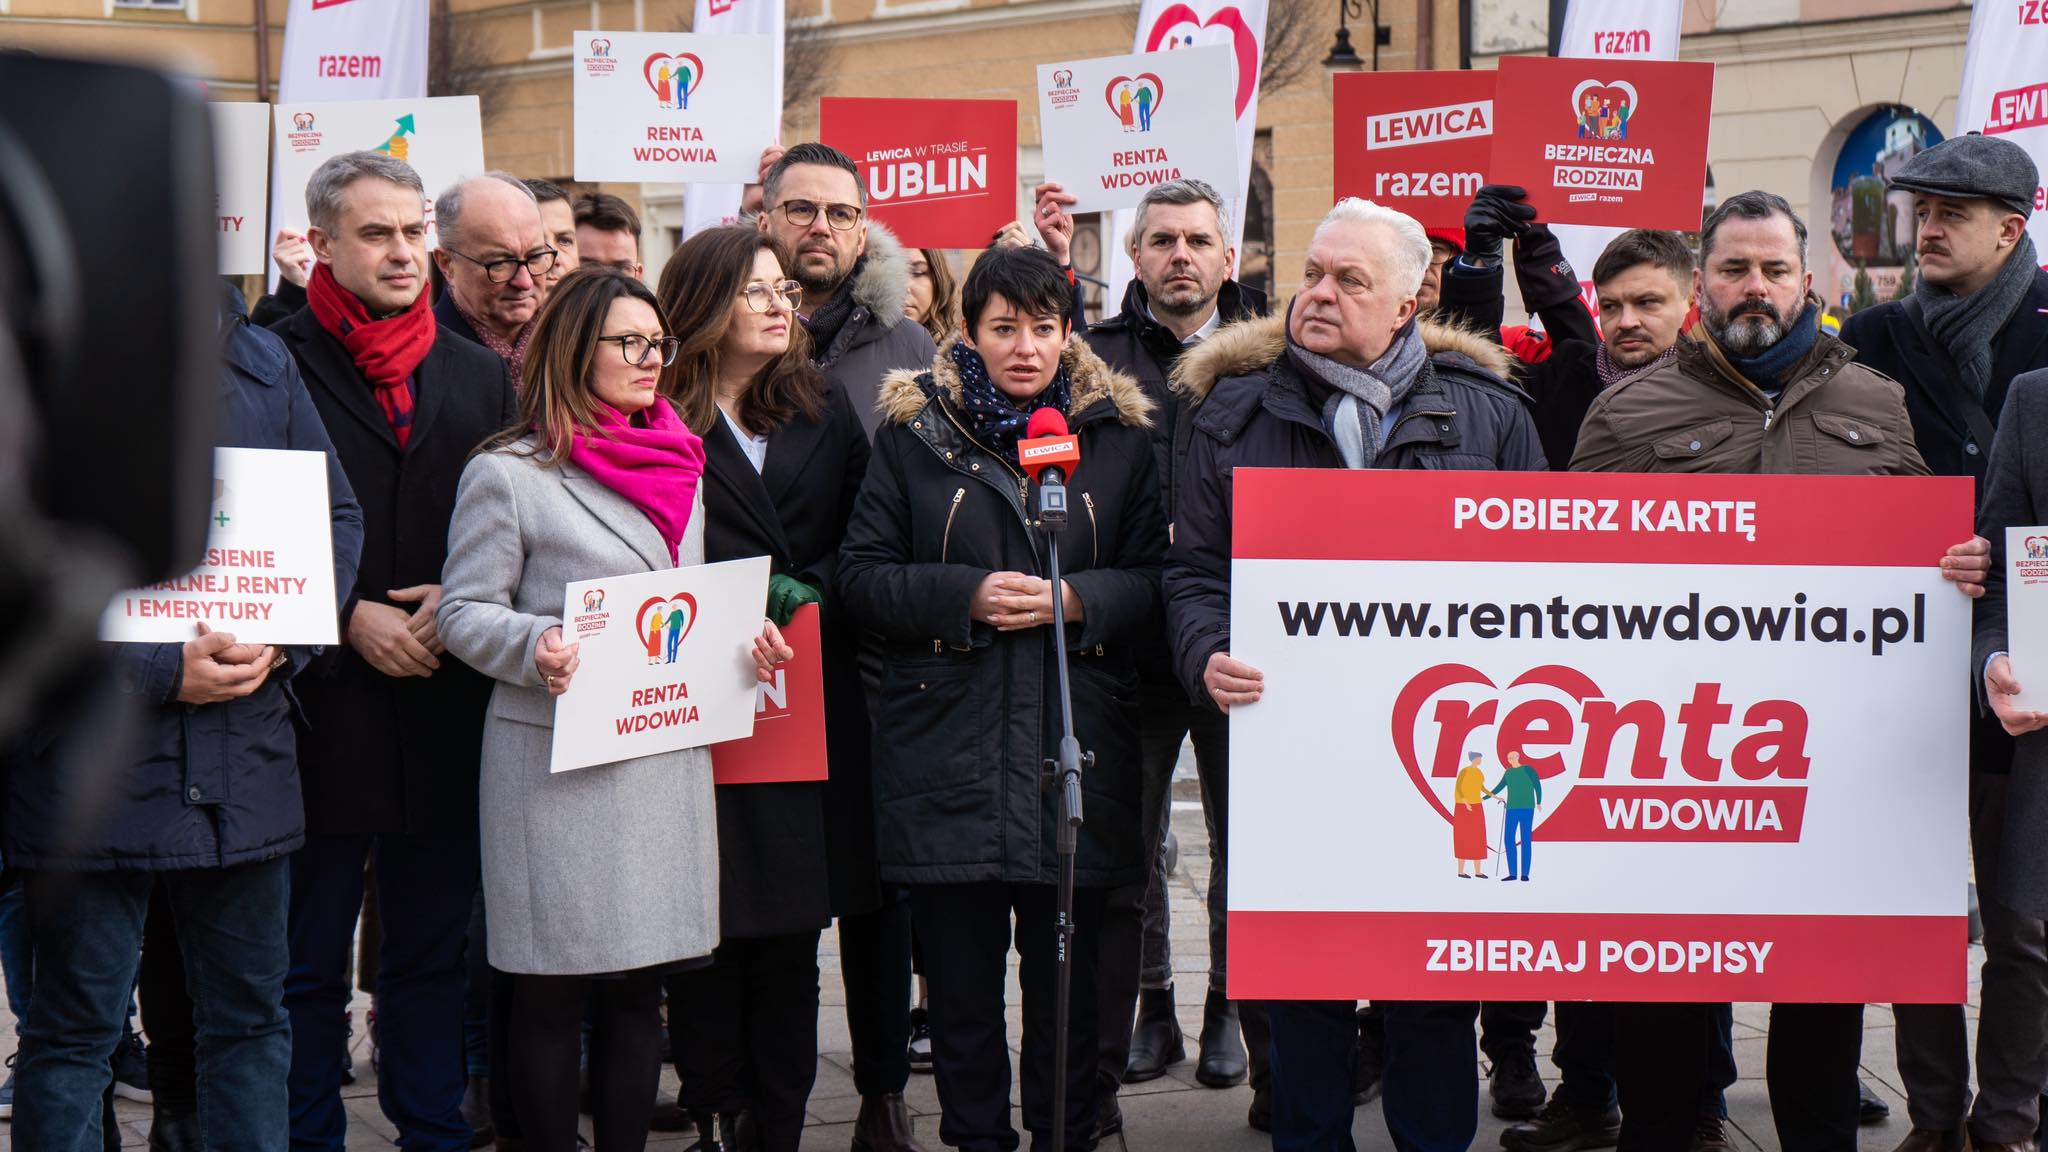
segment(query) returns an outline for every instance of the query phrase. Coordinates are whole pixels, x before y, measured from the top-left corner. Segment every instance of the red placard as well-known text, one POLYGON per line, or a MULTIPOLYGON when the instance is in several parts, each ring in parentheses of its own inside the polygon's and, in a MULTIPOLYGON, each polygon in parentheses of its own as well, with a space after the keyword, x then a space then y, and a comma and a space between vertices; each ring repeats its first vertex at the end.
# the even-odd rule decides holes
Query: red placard
POLYGON ((819 608, 805 604, 782 631, 796 658, 777 666, 775 683, 760 687, 754 733, 750 738, 711 745, 716 784, 742 784, 817 781, 826 780, 828 772, 819 608))
POLYGON ((1425 72, 1341 73, 1335 77, 1333 154, 1336 196, 1362 197, 1409 214, 1427 227, 1462 228, 1466 206, 1484 183, 1493 152, 1495 74, 1487 71, 1429 71, 1425 72))
POLYGON ((847 154, 856 163, 869 194, 869 217, 887 226, 908 247, 981 249, 1016 214, 1017 110, 1014 100, 908 99, 825 97, 821 101, 820 139, 847 154))
POLYGON ((1521 185, 1545 222, 1697 231, 1701 223, 1713 89, 1711 63, 1505 57, 1499 62, 1498 108, 1490 175, 1495 182, 1521 185))

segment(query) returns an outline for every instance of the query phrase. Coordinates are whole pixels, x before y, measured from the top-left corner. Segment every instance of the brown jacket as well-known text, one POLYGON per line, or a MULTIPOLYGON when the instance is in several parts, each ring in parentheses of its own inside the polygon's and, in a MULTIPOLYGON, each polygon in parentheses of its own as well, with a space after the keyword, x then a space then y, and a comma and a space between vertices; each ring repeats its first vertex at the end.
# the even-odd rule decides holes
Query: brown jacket
POLYGON ((1793 375, 1774 408, 1765 395, 1727 364, 1697 326, 1672 362, 1612 385, 1595 400, 1582 425, 1571 470, 1686 473, 1885 474, 1925 475, 1929 471, 1916 449, 1901 386, 1881 373, 1853 362, 1854 349, 1824 332, 1818 335, 1815 349, 1793 375))

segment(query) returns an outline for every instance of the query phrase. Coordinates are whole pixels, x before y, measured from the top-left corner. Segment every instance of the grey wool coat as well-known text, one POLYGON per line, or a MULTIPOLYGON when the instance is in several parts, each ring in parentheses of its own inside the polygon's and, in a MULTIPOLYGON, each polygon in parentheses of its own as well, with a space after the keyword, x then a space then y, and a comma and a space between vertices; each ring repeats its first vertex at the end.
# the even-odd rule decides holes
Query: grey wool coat
POLYGON ((717 823, 709 750, 699 748, 551 774, 549 769, 555 707, 532 657, 545 630, 559 626, 565 586, 572 581, 703 563, 703 512, 701 488, 675 566, 657 530, 642 510, 569 461, 551 467, 531 457, 532 437, 524 442, 473 457, 461 476, 436 622, 448 652, 496 681, 484 729, 480 794, 483 882, 488 912, 488 956, 493 967, 509 973, 575 975, 619 972, 708 955, 719 942, 717 823))

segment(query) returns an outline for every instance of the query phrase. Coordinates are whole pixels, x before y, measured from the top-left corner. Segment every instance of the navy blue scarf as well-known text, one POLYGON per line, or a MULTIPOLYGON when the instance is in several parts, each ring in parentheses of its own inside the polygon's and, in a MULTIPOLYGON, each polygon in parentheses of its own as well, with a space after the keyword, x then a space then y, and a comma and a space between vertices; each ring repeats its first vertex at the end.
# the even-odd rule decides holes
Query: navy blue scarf
POLYGON ((1014 401, 994 384, 979 353, 963 341, 952 345, 951 356, 961 382, 959 406, 969 423, 969 429, 976 442, 1000 457, 1011 457, 1027 426, 1030 412, 1040 407, 1053 407, 1066 415, 1071 402, 1071 390, 1066 365, 1061 363, 1052 380, 1037 396, 1025 401, 1014 401))
POLYGON ((1809 300, 1796 319, 1792 320, 1779 340, 1756 356, 1747 358, 1728 355, 1729 364, 1759 389, 1773 396, 1782 391, 1788 381, 1784 378, 1813 351, 1819 332, 1819 323, 1812 304, 1809 300))

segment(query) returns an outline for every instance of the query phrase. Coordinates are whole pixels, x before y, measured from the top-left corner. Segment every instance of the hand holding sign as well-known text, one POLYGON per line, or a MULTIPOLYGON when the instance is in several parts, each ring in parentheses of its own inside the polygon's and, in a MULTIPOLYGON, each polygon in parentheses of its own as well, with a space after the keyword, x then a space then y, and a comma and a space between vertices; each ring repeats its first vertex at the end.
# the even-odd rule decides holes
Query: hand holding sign
POLYGON ((535 662, 544 684, 551 695, 560 696, 568 691, 572 679, 580 664, 577 644, 564 641, 562 627, 556 626, 545 630, 536 645, 535 662))

